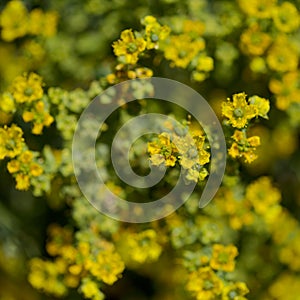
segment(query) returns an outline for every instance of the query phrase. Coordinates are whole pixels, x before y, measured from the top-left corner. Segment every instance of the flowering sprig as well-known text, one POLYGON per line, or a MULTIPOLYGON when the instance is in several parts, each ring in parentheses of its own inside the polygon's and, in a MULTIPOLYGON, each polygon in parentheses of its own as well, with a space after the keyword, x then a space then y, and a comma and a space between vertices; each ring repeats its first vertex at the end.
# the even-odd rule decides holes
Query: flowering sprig
POLYGON ((202 181, 207 177, 208 173, 207 169, 204 166, 208 164, 210 160, 209 146, 207 145, 205 137, 201 130, 190 130, 188 125, 177 126, 170 123, 163 124, 169 130, 160 134, 158 138, 148 143, 148 152, 150 156, 150 160, 153 165, 156 166, 163 164, 168 167, 174 167, 177 161, 180 166, 182 166, 185 172, 185 178, 189 181, 193 181, 197 182, 198 180, 202 181))

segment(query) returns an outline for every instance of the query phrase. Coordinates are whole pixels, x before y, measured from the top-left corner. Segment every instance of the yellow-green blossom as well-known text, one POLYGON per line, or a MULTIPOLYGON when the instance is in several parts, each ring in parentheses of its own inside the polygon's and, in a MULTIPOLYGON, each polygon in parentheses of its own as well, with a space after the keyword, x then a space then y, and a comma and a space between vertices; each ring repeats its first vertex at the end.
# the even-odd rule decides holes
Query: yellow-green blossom
POLYGON ((270 36, 266 33, 262 32, 257 24, 255 23, 249 28, 245 31, 242 34, 240 39, 241 43, 240 42, 241 49, 245 54, 254 55, 262 55, 271 43, 272 40, 270 36))
POLYGON ((28 29, 29 33, 35 35, 41 35, 47 37, 49 37, 55 35, 56 31, 57 24, 58 18, 58 14, 55 12, 48 12, 44 13, 41 9, 38 8, 31 11, 29 16, 28 29))
POLYGON ((44 126, 48 127, 49 126, 53 123, 54 119, 49 113, 47 107, 43 101, 37 101, 33 107, 30 111, 24 111, 22 115, 23 120, 26 122, 33 122, 33 124, 32 133, 37 135, 41 134, 44 126))
POLYGON ((106 250, 104 251, 100 251, 96 258, 96 261, 90 262, 88 268, 92 275, 106 283, 110 285, 117 281, 123 271, 125 266, 118 253, 115 252, 110 250, 106 250))
POLYGON ((146 41, 141 37, 135 37, 135 36, 131 29, 126 29, 128 30, 124 30, 121 34, 121 39, 113 43, 113 47, 115 55, 119 57, 127 64, 133 64, 137 63, 139 54, 145 50, 146 46, 146 41))
POLYGON ((217 270, 221 270, 226 272, 230 272, 234 271, 235 265, 235 258, 238 254, 238 251, 236 247, 232 245, 224 246, 220 244, 214 244, 213 246, 213 250, 212 257, 210 261, 210 265, 213 269, 217 270))
POLYGON ((217 299, 219 295, 221 295, 223 287, 223 283, 221 280, 210 267, 203 267, 189 275, 187 286, 187 290, 193 294, 197 300, 213 300, 217 299))
POLYGON ((273 9, 275 8, 277 0, 250 0, 252 1, 244 0, 238 0, 238 4, 245 14, 258 18, 270 18, 272 15, 273 9))
POLYGON ((0 128, 0 159, 4 159, 6 157, 13 158, 20 154, 21 153, 24 146, 23 132, 21 128, 14 124, 12 124, 10 128, 5 125, 4 127, 0 128))
POLYGON ((22 37, 27 34, 28 20, 28 13, 26 8, 23 2, 18 0, 12 0, 14 1, 9 1, 5 7, 2 11, 0 17, 0 25, 2 28, 1 35, 2 39, 9 42, 17 38, 22 37))
POLYGON ((124 246, 127 253, 128 258, 127 259, 131 262, 142 264, 143 263, 156 261, 159 257, 162 251, 162 247, 158 242, 158 237, 156 231, 152 229, 148 229, 137 233, 124 233, 125 242, 124 246))
POLYGON ((298 11, 294 4, 290 2, 283 2, 281 5, 274 8, 272 16, 275 24, 276 28, 282 32, 290 32, 294 31, 298 29, 300 24, 300 16, 298 11))
POLYGON ((165 40, 168 36, 170 32, 170 28, 168 26, 164 25, 163 26, 158 23, 155 17, 151 16, 146 16, 146 17, 142 19, 142 23, 145 27, 145 39, 147 43, 146 49, 158 49, 159 47, 159 42, 165 40))
POLYGON ((6 113, 14 113, 16 109, 16 106, 13 98, 10 93, 6 92, 1 95, 0 96, 0 110, 1 110, 6 113))
POLYGON ((267 63, 270 69, 274 71, 282 72, 293 71, 297 70, 298 64, 298 60, 299 60, 297 51, 295 46, 293 46, 286 36, 283 35, 278 37, 272 46, 269 50, 267 54, 267 63))
POLYGON ((225 285, 222 294, 222 300, 247 300, 246 296, 245 298, 244 296, 249 293, 249 290, 247 286, 244 282, 238 282, 234 283, 231 283, 227 285, 225 285))
POLYGON ((249 185, 246 190, 246 197, 248 201, 252 204, 255 210, 258 214, 265 214, 269 210, 271 206, 276 205, 280 201, 281 197, 279 190, 272 185, 270 178, 266 177, 261 177, 256 181, 249 185))
POLYGON ((104 299, 104 295, 100 290, 96 282, 93 281, 89 279, 86 279, 80 287, 80 291, 81 291, 85 298, 95 300, 102 300, 104 299))
POLYGON ((250 163, 254 161, 257 157, 255 153, 256 147, 260 145, 260 140, 259 136, 253 136, 248 138, 245 132, 237 130, 235 130, 233 137, 232 135, 233 142, 228 150, 228 154, 233 158, 237 158, 244 157, 245 161, 245 162, 250 163))
POLYGON ((164 51, 165 58, 171 61, 171 66, 181 67, 182 68, 186 68, 197 54, 205 48, 205 44, 204 40, 200 37, 194 40, 189 35, 185 34, 175 36, 171 36, 169 43, 165 46, 164 51))
POLYGON ((38 75, 34 73, 30 73, 29 75, 26 74, 22 76, 18 76, 13 82, 11 87, 11 91, 14 98, 17 103, 31 102, 37 100, 41 99, 43 95, 43 91, 42 86, 43 85, 42 78, 38 75))
POLYGON ((231 101, 228 97, 227 101, 222 103, 222 114, 229 119, 230 120, 228 120, 231 125, 236 128, 243 128, 247 126, 249 120, 257 116, 257 107, 247 101, 245 93, 240 93, 238 94, 234 94, 233 97, 233 101, 231 101))

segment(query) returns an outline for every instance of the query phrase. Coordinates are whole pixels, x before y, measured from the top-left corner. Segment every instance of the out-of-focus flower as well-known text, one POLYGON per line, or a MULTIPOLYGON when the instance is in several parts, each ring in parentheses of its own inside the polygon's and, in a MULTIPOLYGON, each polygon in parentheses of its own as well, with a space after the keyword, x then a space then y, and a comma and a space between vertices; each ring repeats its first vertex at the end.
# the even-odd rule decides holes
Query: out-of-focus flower
POLYGON ((283 35, 278 37, 272 46, 269 50, 267 54, 267 63, 270 69, 276 71, 281 72, 294 71, 297 69, 298 65, 298 54, 295 48, 291 44, 286 36, 283 35))
POLYGON ((262 55, 271 43, 272 40, 270 36, 266 33, 262 32, 257 24, 255 24, 243 32, 240 38, 241 42, 241 50, 245 53, 251 55, 262 55))
POLYGON ((199 36, 195 41, 187 34, 182 34, 175 36, 171 36, 168 44, 164 48, 164 54, 166 58, 171 61, 171 66, 181 67, 182 68, 186 68, 190 64, 192 60, 200 51, 204 50, 205 46, 204 40, 199 36))
POLYGON ((274 21, 274 23, 278 30, 282 32, 286 32, 286 33, 294 31, 298 29, 300 24, 300 16, 298 11, 294 4, 290 2, 283 2, 281 5, 274 8, 272 16, 274 21))
POLYGON ((210 261, 210 265, 213 269, 218 270, 222 270, 226 272, 231 272, 234 270, 235 266, 235 258, 238 254, 238 251, 236 247, 232 245, 224 246, 220 244, 217 244, 213 245, 213 250, 212 257, 210 261))
POLYGON ((204 299, 211 300, 217 299, 217 298, 222 292, 223 287, 223 283, 221 280, 214 272, 210 267, 203 267, 198 270, 190 274, 188 279, 187 288, 196 298, 196 299, 200 300, 204 299))
POLYGON ((28 13, 26 8, 23 2, 18 0, 9 1, 2 11, 0 17, 0 26, 2 27, 1 36, 3 40, 10 42, 17 38, 22 37, 27 34, 28 22, 28 13))
POLYGON ((4 159, 6 157, 13 158, 20 154, 21 153, 24 146, 25 145, 23 137, 23 132, 21 128, 14 124, 13 123, 11 127, 7 127, 6 125, 2 128, 0 128, 0 159, 4 159))
POLYGON ((238 0, 238 3, 242 11, 246 14, 250 16, 263 19, 264 18, 269 18, 272 16, 272 12, 276 5, 277 0, 250 0, 252 1, 244 0, 238 0))
POLYGON ((244 282, 238 282, 234 283, 231 283, 225 286, 224 287, 222 294, 222 300, 247 300, 246 296, 245 298, 244 296, 249 293, 249 290, 247 286, 244 282))

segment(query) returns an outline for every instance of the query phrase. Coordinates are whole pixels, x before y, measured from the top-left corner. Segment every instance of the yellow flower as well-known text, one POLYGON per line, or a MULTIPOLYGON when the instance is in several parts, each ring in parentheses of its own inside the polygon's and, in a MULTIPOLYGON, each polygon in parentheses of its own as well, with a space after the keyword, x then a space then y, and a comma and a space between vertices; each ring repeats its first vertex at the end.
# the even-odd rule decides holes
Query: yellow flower
POLYGON ((272 16, 272 12, 276 4, 277 0, 250 0, 252 1, 246 0, 238 0, 238 4, 245 14, 258 18, 269 18, 272 16))
POLYGON ((189 169, 187 174, 186 178, 191 181, 198 182, 199 176, 199 171, 194 169, 189 169))
POLYGON ((68 267, 70 268, 68 269, 71 274, 74 275, 79 275, 81 273, 82 269, 82 265, 75 264, 68 267))
POLYGON ((185 34, 175 36, 171 36, 169 44, 165 46, 164 50, 164 54, 166 59, 171 60, 171 66, 176 67, 186 68, 195 56, 201 51, 205 48, 205 43, 203 39, 199 37, 194 41, 189 35, 185 34))
POLYGON ((22 117, 25 122, 29 122, 33 120, 34 118, 34 114, 33 112, 25 111, 24 113, 23 111, 22 117))
POLYGON ((137 68, 136 70, 135 68, 136 77, 139 78, 145 78, 152 77, 153 75, 153 71, 151 69, 147 68, 137 68))
POLYGON ((234 258, 238 255, 238 251, 236 247, 232 245, 224 246, 220 244, 216 244, 214 245, 213 246, 213 250, 212 257, 210 262, 210 266, 214 269, 217 270, 221 270, 227 272, 231 272, 233 271, 235 267, 235 263, 234 258))
POLYGON ((49 113, 45 113, 44 116, 44 118, 43 125, 47 127, 51 125, 53 123, 54 119, 49 113))
POLYGON ((28 150, 27 150, 23 152, 22 152, 19 158, 20 162, 23 164, 27 164, 31 163, 31 162, 33 159, 33 155, 32 151, 28 150))
POLYGON ((155 142, 149 142, 148 144, 148 148, 147 148, 150 155, 159 154, 160 154, 161 148, 159 144, 159 142, 158 144, 155 140, 155 142))
POLYGON ((24 43, 24 50, 26 54, 26 56, 28 56, 35 61, 40 62, 44 59, 46 52, 43 46, 39 43, 33 40, 29 40, 24 43))
POLYGON ((300 295, 299 275, 294 274, 290 272, 280 273, 279 275, 271 285, 269 289, 268 288, 270 296, 271 294, 271 299, 282 300, 298 300, 298 295, 300 295))
POLYGON ((245 53, 251 55, 262 55, 271 43, 271 38, 268 34, 261 32, 259 26, 256 24, 252 25, 252 26, 242 33, 240 40, 241 40, 241 50, 245 53))
POLYGON ((102 300, 104 299, 104 295, 103 294, 98 287, 97 283, 89 279, 85 279, 80 287, 80 290, 83 294, 85 298, 95 300, 102 300))
POLYGON ((42 32, 43 28, 42 24, 44 20, 44 14, 42 10, 40 9, 34 9, 30 12, 29 18, 29 22, 28 31, 31 33, 29 34, 38 35, 42 32))
POLYGON ((231 146, 228 150, 228 154, 233 158, 237 158, 241 156, 241 155, 238 144, 235 142, 233 142, 231 146))
POLYGON ((160 244, 158 244, 157 239, 158 238, 156 232, 152 229, 148 229, 138 233, 129 233, 126 235, 127 239, 126 243, 128 248, 128 253, 132 261, 142 264, 142 263, 156 261, 160 255, 162 250, 160 244))
POLYGON ((0 108, 3 112, 8 113, 14 113, 16 109, 15 102, 14 104, 14 99, 12 97, 10 93, 2 93, 4 94, 0 95, 0 108))
POLYGON ((71 274, 66 274, 64 277, 63 283, 68 287, 72 288, 76 288, 79 285, 80 279, 78 276, 75 276, 71 274))
POLYGON ((265 63, 265 58, 261 57, 253 57, 251 61, 249 66, 250 66, 251 71, 255 73, 266 73, 267 69, 266 62, 265 63))
POLYGON ((15 0, 9 1, 3 10, 0 16, 0 25, 2 28, 1 36, 3 40, 9 42, 15 39, 23 36, 27 34, 27 27, 28 19, 26 7, 22 1, 15 0))
POLYGON ((175 166, 175 164, 177 160, 175 156, 171 155, 167 157, 166 157, 165 161, 165 165, 167 166, 171 166, 171 167, 175 166))
POLYGON ((235 131, 232 137, 234 141, 228 151, 228 154, 233 158, 245 157, 245 162, 250 163, 254 161, 257 157, 254 152, 256 149, 256 147, 260 145, 260 140, 259 136, 254 136, 247 138, 246 133, 242 131, 236 130, 235 131))
POLYGON ((146 46, 146 42, 143 38, 139 37, 136 38, 133 33, 131 29, 126 29, 128 30, 124 30, 121 34, 121 39, 113 43, 113 47, 115 55, 119 57, 124 58, 124 62, 128 64, 133 64, 137 63, 138 59, 138 55, 145 50, 146 46))
POLYGON ((111 285, 116 281, 117 281, 123 271, 125 267, 125 266, 118 253, 114 252, 111 250, 106 250, 104 251, 100 251, 98 255, 97 254, 97 258, 96 262, 92 262, 90 265, 89 269, 92 275, 96 277, 100 280, 101 280, 107 284, 111 285))
POLYGON ((269 88, 275 95, 276 93, 276 105, 278 109, 285 110, 289 107, 291 103, 295 102, 296 103, 300 103, 300 86, 299 84, 300 80, 300 76, 299 72, 295 71, 296 72, 289 72, 283 75, 282 79, 278 79, 272 78, 269 83, 269 88))
POLYGON ((163 133, 159 135, 158 140, 151 142, 148 143, 148 151, 151 156, 150 159, 153 165, 159 165, 163 163, 167 166, 174 166, 177 160, 177 159, 173 154, 175 148, 174 147, 170 140, 170 135, 167 133, 163 133))
POLYGON ((15 173, 19 171, 20 169, 20 162, 17 160, 13 160, 11 161, 7 164, 7 168, 10 174, 11 173, 15 173))
POLYGON ((235 283, 231 283, 225 286, 224 287, 222 294, 222 300, 248 300, 244 296, 249 293, 249 290, 244 282, 237 282, 235 283))
POLYGON ((183 23, 183 32, 185 33, 192 34, 190 35, 197 37, 195 36, 200 36, 204 33, 205 29, 205 25, 204 23, 200 21, 188 20, 184 20, 183 23))
POLYGON ((43 85, 42 79, 41 77, 34 73, 30 73, 29 75, 19 76, 14 80, 12 85, 11 88, 12 94, 17 103, 31 102, 42 98, 43 94, 42 83, 43 85))
POLYGON ((143 19, 142 20, 142 24, 145 25, 145 37, 147 44, 146 48, 149 49, 158 49, 159 47, 159 41, 165 40, 168 36, 170 32, 170 28, 169 27, 164 25, 164 26, 160 25, 157 21, 153 16, 147 16, 143 19))
POLYGON ((35 177, 40 176, 43 172, 43 168, 39 165, 36 163, 34 163, 30 165, 30 174, 35 177))
POLYGON ((221 280, 214 272, 210 267, 203 267, 190 274, 187 285, 187 290, 191 292, 195 296, 197 300, 213 300, 217 299, 222 292, 223 287, 223 283, 221 280))
POLYGON ((7 127, 6 125, 2 128, 0 128, 0 159, 4 159, 6 157, 14 158, 15 157, 21 153, 24 145, 23 132, 21 128, 14 124, 10 127, 7 127))
POLYGON ((200 56, 198 60, 196 69, 199 71, 209 72, 209 71, 213 70, 214 66, 214 62, 213 58, 212 58, 208 56, 200 56))
POLYGON ((274 22, 275 26, 281 31, 286 33, 294 31, 298 29, 300 24, 300 16, 297 9, 293 3, 289 2, 283 2, 281 5, 276 7, 273 11, 273 15, 272 15, 274 22))
POLYGON ((260 145, 260 137, 258 136, 253 136, 248 138, 247 139, 247 140, 249 143, 251 147, 256 147, 260 145))
POLYGON ((298 55, 296 49, 292 46, 290 42, 287 38, 286 36, 279 36, 268 52, 267 57, 267 63, 270 69, 275 71, 282 72, 293 71, 297 70, 298 64, 298 55))
POLYGON ((272 186, 270 178, 266 177, 262 177, 257 180, 248 186, 246 190, 246 198, 253 206, 255 210, 258 214, 265 214, 271 206, 278 204, 281 199, 281 197, 280 193, 278 189, 272 186))
POLYGON ((253 223, 253 214, 250 210, 249 204, 245 201, 241 201, 241 199, 236 199, 236 197, 232 190, 228 189, 224 189, 221 198, 217 198, 217 204, 220 208, 222 212, 229 216, 229 226, 235 230, 239 230, 240 229, 245 225, 249 225, 253 223))
POLYGON ((58 18, 59 17, 57 12, 55 11, 48 11, 50 12, 45 12, 44 15, 43 32, 42 30, 41 34, 46 37, 50 37, 55 35, 57 30, 58 18))
POLYGON ((38 8, 31 11, 29 17, 29 21, 28 30, 31 34, 36 35, 42 35, 48 37, 55 35, 56 31, 57 23, 58 16, 56 12, 50 12, 44 13, 40 8, 39 10, 38 8))
POLYGON ((270 109, 270 104, 269 100, 266 99, 255 95, 249 98, 249 103, 253 105, 257 108, 257 116, 264 117, 262 118, 268 119, 268 117, 267 115, 270 109))
POLYGON ((72 239, 72 232, 70 229, 61 227, 59 225, 55 224, 51 224, 48 229, 49 240, 48 241, 46 245, 47 252, 52 256, 62 255, 64 260, 65 262, 67 257, 68 262, 69 260, 73 261, 77 253, 74 252, 75 249, 70 246, 69 248, 70 243, 71 245, 72 239))
POLYGON ((247 126, 248 120, 252 119, 253 118, 257 115, 257 107, 252 104, 247 102, 245 93, 238 93, 240 94, 235 94, 233 95, 233 99, 232 103, 229 98, 227 101, 222 103, 222 114, 229 119, 229 123, 234 127, 239 128, 243 128, 247 126))
POLYGON ((192 75, 193 80, 200 82, 204 81, 207 77, 207 74, 203 72, 194 71, 193 70, 192 75))
POLYGON ((247 150, 249 151, 243 153, 243 157, 245 158, 245 162, 247 163, 251 163, 258 158, 257 157, 257 156, 252 149, 251 150, 247 150))
POLYGON ((16 189, 21 190, 28 190, 28 189, 30 186, 29 176, 21 173, 18 173, 15 178, 16 180, 16 189))
POLYGON ((32 133, 37 135, 42 133, 43 127, 45 126, 49 126, 53 123, 54 119, 47 111, 47 109, 45 109, 45 103, 42 101, 37 101, 32 111, 25 111, 22 116, 23 120, 27 122, 33 121, 34 122, 32 130, 32 133))
POLYGON ((60 268, 55 262, 45 261, 35 258, 30 261, 30 270, 28 280, 32 286, 42 291, 52 295, 56 297, 61 297, 66 296, 67 292, 67 288, 61 279, 64 269, 60 268))

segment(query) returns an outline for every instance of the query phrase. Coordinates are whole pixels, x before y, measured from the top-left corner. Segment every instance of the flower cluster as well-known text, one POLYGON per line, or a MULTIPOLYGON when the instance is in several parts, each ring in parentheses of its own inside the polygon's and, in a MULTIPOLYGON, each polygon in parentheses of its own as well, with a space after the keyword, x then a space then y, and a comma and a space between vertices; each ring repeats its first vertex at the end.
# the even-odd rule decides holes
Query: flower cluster
POLYGON ((168 167, 169 166, 174 167, 177 161, 186 171, 186 179, 188 180, 197 182, 198 180, 203 181, 208 174, 208 172, 204 165, 208 164, 210 160, 210 154, 208 151, 209 147, 206 143, 205 136, 200 130, 190 130, 188 125, 175 126, 169 122, 163 125, 168 128, 168 132, 161 133, 156 140, 148 143, 148 151, 150 155, 150 160, 153 165, 158 166, 162 164, 168 167))
MULTIPOLYGON (((146 6, 143 0, 123 4, 120 0, 102 1, 51 1, 44 5, 31 1, 10 0, 1 5, 0 82, 0 153, 3 191, 0 212, 1 225, 0 268, 6 276, 0 277, 0 299, 35 299, 34 291, 24 283, 24 295, 10 287, 9 281, 18 277, 18 285, 27 276, 29 283, 39 291, 57 298, 69 297, 102 300, 107 298, 204 299, 241 300, 250 299, 295 300, 299 294, 300 249, 299 242, 300 235, 298 190, 298 142, 300 117, 299 32, 299 10, 297 1, 255 0, 220 1, 158 0, 159 8, 155 5, 146 6), (175 182, 181 168, 185 184, 198 183, 192 195, 178 210, 166 218, 146 224, 121 223, 98 213, 83 196, 75 179, 72 158, 72 141, 77 121, 88 104, 107 87, 129 79, 150 77, 156 75, 189 83, 206 98, 221 119, 228 150, 227 165, 222 185, 213 201, 204 209, 199 210, 199 200, 211 168, 217 167, 210 162, 210 129, 204 132, 185 112, 166 103, 162 106, 153 101, 154 87, 140 80, 123 89, 139 101, 124 104, 123 98, 117 100, 121 108, 107 119, 94 148, 83 149, 79 161, 83 173, 90 168, 83 158, 95 153, 97 166, 110 191, 127 201, 140 202, 162 198, 175 182), (135 142, 129 152, 130 165, 137 174, 146 174, 149 170, 149 163, 160 169, 166 168, 165 176, 154 189, 136 189, 120 181, 109 161, 111 133, 132 117, 154 111, 185 121, 158 123, 159 134, 147 140, 143 136, 135 142), (32 218, 41 218, 43 224, 55 222, 64 226, 51 225, 46 238, 41 238, 44 226, 33 226, 32 218), (16 196, 12 186, 19 190, 32 190, 25 194, 16 196), (29 259, 29 273, 25 274, 24 262, 29 259), (142 26, 136 30, 132 27, 139 18, 142 26), (37 246, 47 248, 37 257, 37 246), (120 39, 114 42, 111 49, 108 44, 120 34, 120 39), (115 287, 107 287, 120 280, 115 287), (56 34, 59 14, 60 25, 56 34)), ((111 202, 91 177, 89 187, 96 199, 110 206, 111 202)), ((86 139, 100 128, 90 119, 83 123, 87 134, 80 138, 86 139)), ((99 96, 102 105, 113 103, 116 94, 99 96)), ((127 146, 127 135, 118 145, 120 151, 127 146)))
POLYGON ((270 106, 269 101, 263 98, 256 96, 251 97, 247 100, 245 93, 240 93, 238 94, 234 94, 232 101, 228 98, 227 101, 222 104, 222 113, 228 120, 229 124, 233 127, 239 129, 247 127, 249 120, 259 116, 267 119, 267 113, 269 112, 270 106))
POLYGON ((17 103, 30 103, 37 100, 41 99, 43 95, 42 80, 40 76, 34 73, 30 73, 29 75, 25 74, 24 76, 18 76, 13 82, 10 89, 13 97, 17 103))
POLYGON ((260 145, 260 140, 259 136, 252 136, 248 138, 247 137, 245 131, 235 130, 235 131, 232 137, 233 142, 231 145, 230 150, 229 148, 228 153, 232 158, 236 159, 234 158, 244 157, 245 161, 245 162, 250 163, 254 161, 257 157, 255 153, 256 147, 260 145))
POLYGON ((137 263, 140 264, 147 262, 152 262, 158 260, 159 257, 162 251, 162 248, 158 241, 157 233, 152 229, 148 229, 138 233, 134 233, 126 232, 120 234, 119 248, 125 261, 127 265, 133 265, 137 263))
POLYGON ((245 93, 240 93, 238 94, 234 94, 232 102, 228 97, 227 101, 222 103, 222 113, 227 119, 225 124, 227 124, 234 128, 239 128, 234 130, 234 132, 231 138, 230 149, 229 147, 228 153, 233 159, 243 157, 248 164, 252 162, 258 157, 255 153, 256 148, 260 145, 260 136, 255 136, 247 137, 247 130, 249 126, 251 120, 255 118, 260 117, 268 119, 267 115, 270 109, 270 105, 268 100, 257 96, 252 96, 247 99, 245 93))
POLYGON ((115 250, 112 244, 100 239, 95 244, 91 245, 87 242, 80 241, 76 247, 72 246, 73 238, 72 233, 68 228, 64 228, 54 225, 49 228, 50 239, 47 244, 47 252, 56 258, 51 262, 36 258, 32 259, 30 263, 30 267, 31 271, 29 277, 30 283, 36 288, 51 294, 58 296, 62 296, 66 294, 69 288, 75 288, 79 286, 82 293, 86 298, 96 300, 103 299, 103 295, 98 286, 97 282, 102 282, 110 285, 117 281, 124 269, 124 264, 119 255, 115 250), (63 276, 63 280, 59 279, 63 276))
POLYGON ((35 9, 28 13, 26 7, 22 1, 16 0, 8 2, 7 6, 2 10, 0 17, 0 26, 2 30, 1 35, 2 39, 9 42, 26 35, 35 35, 52 36, 56 33, 57 21, 57 16, 56 12, 49 12, 45 13, 40 9, 35 9))
POLYGON ((9 173, 13 174, 16 180, 16 188, 19 190, 27 190, 30 186, 30 179, 40 176, 43 172, 43 168, 37 157, 38 153, 35 153, 29 150, 25 150, 18 156, 13 160, 12 160, 7 164, 7 168, 9 173))
POLYGON ((22 151, 25 144, 22 135, 23 137, 23 132, 21 128, 14 124, 10 127, 7 127, 6 125, 2 128, 0 128, 0 159, 4 159, 6 157, 13 158, 20 154, 22 151))

